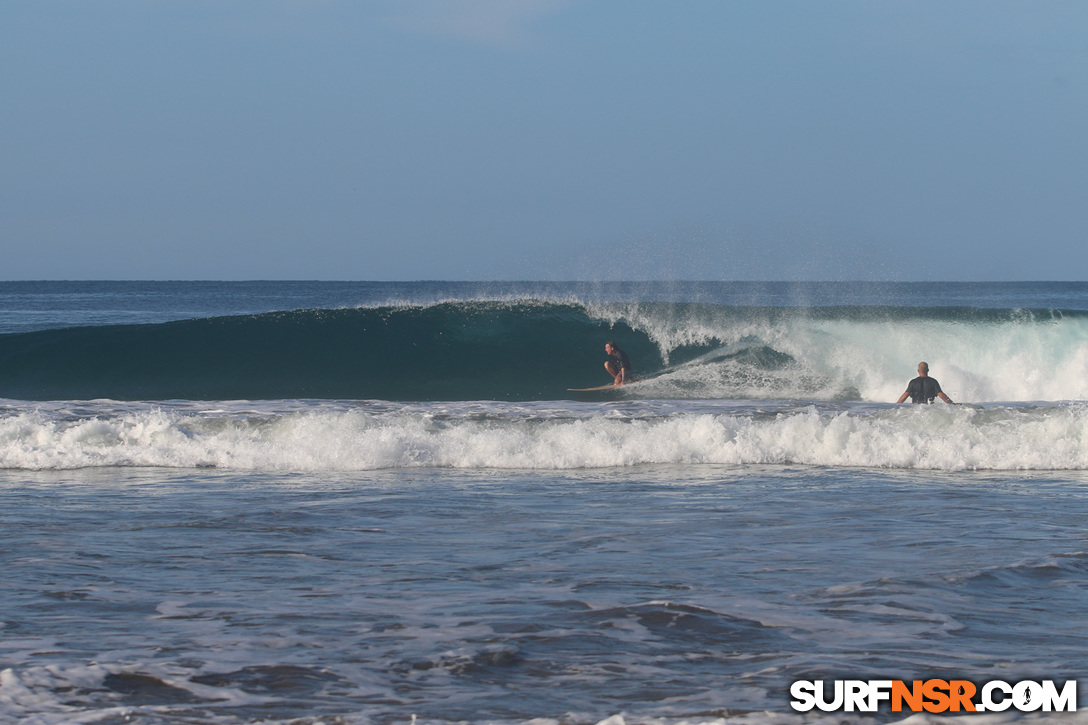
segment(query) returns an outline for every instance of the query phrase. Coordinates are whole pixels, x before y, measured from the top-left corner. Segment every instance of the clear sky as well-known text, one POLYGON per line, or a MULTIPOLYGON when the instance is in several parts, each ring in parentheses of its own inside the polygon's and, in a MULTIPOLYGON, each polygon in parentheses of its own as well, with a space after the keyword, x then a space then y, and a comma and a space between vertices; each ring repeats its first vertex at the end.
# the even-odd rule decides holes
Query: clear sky
POLYGON ((655 2, 604 0, 3 0, 0 8, 0 279, 349 279, 1084 280, 1088 278, 1088 5, 1084 0, 780 0, 655 2))

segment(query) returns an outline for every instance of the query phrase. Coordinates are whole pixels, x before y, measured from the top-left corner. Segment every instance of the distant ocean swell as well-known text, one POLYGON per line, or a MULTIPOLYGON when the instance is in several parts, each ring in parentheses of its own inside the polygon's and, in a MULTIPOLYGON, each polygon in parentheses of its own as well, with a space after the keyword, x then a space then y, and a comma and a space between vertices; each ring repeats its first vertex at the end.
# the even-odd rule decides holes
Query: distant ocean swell
POLYGON ((112 399, 116 400, 363 399, 415 401, 470 400, 553 400, 573 397, 566 389, 605 384, 603 343, 612 337, 630 354, 638 373, 656 378, 608 395, 616 398, 749 400, 886 401, 898 398, 921 358, 930 362, 934 375, 955 399, 974 402, 1088 399, 1088 317, 1083 313, 963 308, 842 307, 784 308, 665 303, 588 303, 523 300, 459 302, 350 309, 305 310, 138 325, 91 326, 0 335, 0 397, 27 400, 112 399))
POLYGON ((344 471, 433 467, 555 470, 663 464, 778 464, 944 470, 1088 470, 1088 404, 1012 406, 885 406, 842 410, 840 406, 785 406, 777 411, 755 410, 668 412, 666 403, 629 411, 615 405, 602 412, 590 405, 528 407, 511 404, 455 404, 440 412, 429 408, 383 404, 314 404, 293 410, 203 410, 130 404, 110 410, 100 402, 92 412, 60 407, 27 410, 24 404, 0 409, 0 468, 33 470, 133 466, 271 471, 344 471))

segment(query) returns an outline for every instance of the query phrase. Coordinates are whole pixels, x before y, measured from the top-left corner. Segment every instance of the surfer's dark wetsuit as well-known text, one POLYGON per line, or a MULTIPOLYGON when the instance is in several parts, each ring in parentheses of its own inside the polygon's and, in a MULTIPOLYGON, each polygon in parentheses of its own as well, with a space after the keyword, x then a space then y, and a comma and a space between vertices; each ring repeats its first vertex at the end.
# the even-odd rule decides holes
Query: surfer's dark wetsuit
POLYGON ((918 376, 909 382, 907 389, 907 394, 911 397, 912 403, 932 403, 937 396, 942 393, 941 387, 936 379, 928 376, 918 376))
POLYGON ((617 370, 623 370, 625 374, 625 379, 630 379, 632 370, 629 359, 626 353, 620 349, 613 347, 613 353, 609 356, 617 370))
POLYGON ((952 405, 953 401, 944 393, 936 380, 928 376, 929 369, 928 362, 919 362, 918 369, 919 376, 909 382, 907 389, 897 400, 897 404, 903 403, 909 395, 914 403, 932 403, 935 397, 939 397, 946 403, 952 405))
POLYGON ((632 374, 630 361, 626 353, 617 347, 611 341, 606 343, 605 350, 609 358, 605 364, 605 368, 608 373, 613 376, 616 385, 620 385, 632 380, 632 374))

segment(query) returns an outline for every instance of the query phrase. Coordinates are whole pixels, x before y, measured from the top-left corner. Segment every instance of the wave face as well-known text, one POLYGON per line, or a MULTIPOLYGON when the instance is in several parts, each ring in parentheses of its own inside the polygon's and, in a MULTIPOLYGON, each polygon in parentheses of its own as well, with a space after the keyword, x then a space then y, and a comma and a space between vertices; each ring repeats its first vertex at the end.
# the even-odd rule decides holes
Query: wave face
POLYGON ((0 408, 0 469, 42 470, 134 466, 265 471, 347 471, 418 468, 559 470, 659 465, 798 465, 925 470, 1088 470, 1088 404, 962 406, 766 405, 648 401, 602 405, 593 403, 508 403, 482 402, 410 405, 386 402, 329 402, 223 403, 203 408, 197 403, 151 404, 98 401, 84 405, 11 403, 0 408))
POLYGON ((573 397, 566 389, 605 384, 603 342, 612 338, 630 354, 637 374, 654 378, 595 398, 848 401, 891 401, 903 391, 919 360, 929 360, 934 375, 953 399, 976 402, 1084 399, 1088 396, 1088 316, 1081 312, 925 307, 754 307, 672 302, 606 303, 506 300, 290 311, 133 325, 88 326, 0 335, 0 397, 29 400, 89 399, 146 400, 370 399, 412 401, 471 400, 553 400, 573 397))
MULTIPOLYGON (((565 304, 505 303, 485 302, 337 310, 307 310, 170 322, 158 324, 74 328, 7 335, 0 353, 0 396, 27 399, 244 399, 333 398, 411 400, 474 399, 534 399, 572 387, 559 373, 600 367, 601 351, 609 325, 589 319, 584 310, 565 304)), ((652 347, 644 336, 631 344, 641 354, 651 353, 652 347)))

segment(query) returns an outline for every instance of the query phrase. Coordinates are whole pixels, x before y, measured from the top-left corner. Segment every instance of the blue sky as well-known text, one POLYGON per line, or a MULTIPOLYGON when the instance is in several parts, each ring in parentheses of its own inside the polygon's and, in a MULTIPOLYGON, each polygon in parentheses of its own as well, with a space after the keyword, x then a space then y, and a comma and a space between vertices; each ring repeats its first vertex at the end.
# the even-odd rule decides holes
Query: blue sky
POLYGON ((4 279, 359 279, 1088 280, 1088 2, 768 0, 764 1, 642 2, 603 0, 6 0, 0 7, 0 233, 4 279))

